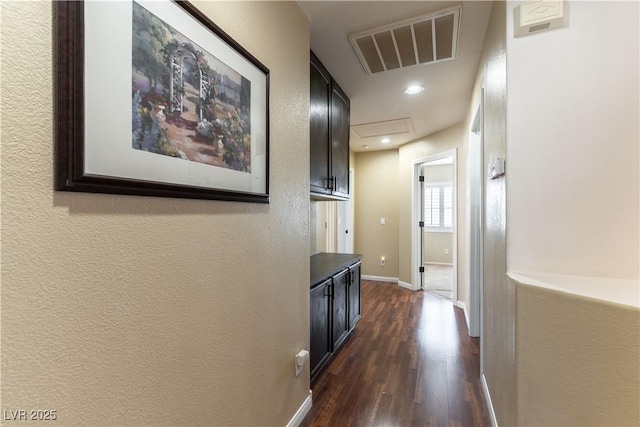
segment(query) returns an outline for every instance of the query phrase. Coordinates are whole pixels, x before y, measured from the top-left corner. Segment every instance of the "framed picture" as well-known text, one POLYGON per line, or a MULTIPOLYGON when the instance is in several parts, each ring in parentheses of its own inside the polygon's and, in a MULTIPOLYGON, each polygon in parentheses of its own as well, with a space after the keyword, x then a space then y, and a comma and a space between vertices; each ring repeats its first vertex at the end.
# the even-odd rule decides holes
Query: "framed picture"
POLYGON ((269 70, 188 1, 135 0, 111 2, 95 1, 55 1, 56 115, 56 190, 207 199, 269 203, 269 70))

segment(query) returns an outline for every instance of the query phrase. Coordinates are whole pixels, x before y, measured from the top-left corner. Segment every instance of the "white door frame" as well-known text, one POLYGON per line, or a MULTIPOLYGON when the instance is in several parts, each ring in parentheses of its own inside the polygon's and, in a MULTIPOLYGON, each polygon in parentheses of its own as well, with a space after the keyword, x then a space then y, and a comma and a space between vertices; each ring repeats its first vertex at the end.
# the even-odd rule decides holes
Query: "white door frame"
MULTIPOLYGON (((469 274, 468 280, 470 291, 470 298, 468 310, 468 320, 469 336, 482 337, 482 304, 483 282, 483 246, 484 196, 483 125, 483 112, 484 90, 482 90, 479 103, 469 132, 469 159, 467 184, 469 202, 466 210, 467 215, 469 274)), ((481 346, 483 341, 481 337, 481 346)))
POLYGON ((458 209, 458 200, 457 195, 458 191, 457 174, 457 148, 412 161, 412 201, 411 224, 411 241, 412 253, 411 257, 412 281, 412 287, 415 291, 421 289, 422 285, 420 278, 419 268, 422 264, 421 253, 421 244, 419 223, 421 214, 421 189, 419 182, 420 170, 423 164, 450 157, 453 157, 453 177, 454 223, 452 252, 453 270, 452 274, 453 286, 453 303, 457 304, 458 287, 457 272, 457 253, 458 209))
POLYGON ((320 226, 324 225, 324 234, 325 244, 322 251, 327 252, 337 252, 338 243, 337 240, 337 203, 330 201, 320 201, 318 204, 318 221, 323 221, 320 226))

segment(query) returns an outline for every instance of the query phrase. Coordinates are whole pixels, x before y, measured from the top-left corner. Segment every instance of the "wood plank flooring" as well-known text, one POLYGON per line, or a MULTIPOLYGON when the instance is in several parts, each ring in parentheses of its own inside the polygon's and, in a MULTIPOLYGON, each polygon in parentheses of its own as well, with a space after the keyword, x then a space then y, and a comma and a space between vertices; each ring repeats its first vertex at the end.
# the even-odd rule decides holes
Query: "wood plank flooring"
POLYGON ((303 422, 302 427, 321 426, 491 426, 479 378, 479 339, 469 337, 463 312, 449 302, 421 291, 415 292, 390 283, 362 281, 362 316, 353 334, 313 385, 313 407, 303 422))

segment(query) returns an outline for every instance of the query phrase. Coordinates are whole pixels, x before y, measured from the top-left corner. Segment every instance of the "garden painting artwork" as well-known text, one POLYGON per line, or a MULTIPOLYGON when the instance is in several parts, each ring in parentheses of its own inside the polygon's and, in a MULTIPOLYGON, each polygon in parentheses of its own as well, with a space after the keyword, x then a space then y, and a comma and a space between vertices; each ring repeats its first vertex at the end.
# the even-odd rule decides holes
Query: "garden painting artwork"
POLYGON ((251 82, 154 15, 136 2, 132 2, 133 9, 132 72, 132 148, 139 150, 249 173, 251 172, 251 82))

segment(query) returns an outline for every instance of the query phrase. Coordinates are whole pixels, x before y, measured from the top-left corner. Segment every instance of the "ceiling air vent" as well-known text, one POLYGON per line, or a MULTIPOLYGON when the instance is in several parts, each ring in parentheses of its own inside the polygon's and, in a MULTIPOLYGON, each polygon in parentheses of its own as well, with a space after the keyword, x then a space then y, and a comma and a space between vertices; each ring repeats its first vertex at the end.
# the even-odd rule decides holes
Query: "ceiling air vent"
POLYGON ((455 6, 447 9, 394 23, 373 29, 350 35, 349 38, 366 72, 372 74, 415 65, 439 62, 456 58, 459 22, 461 13, 461 6, 455 6))

